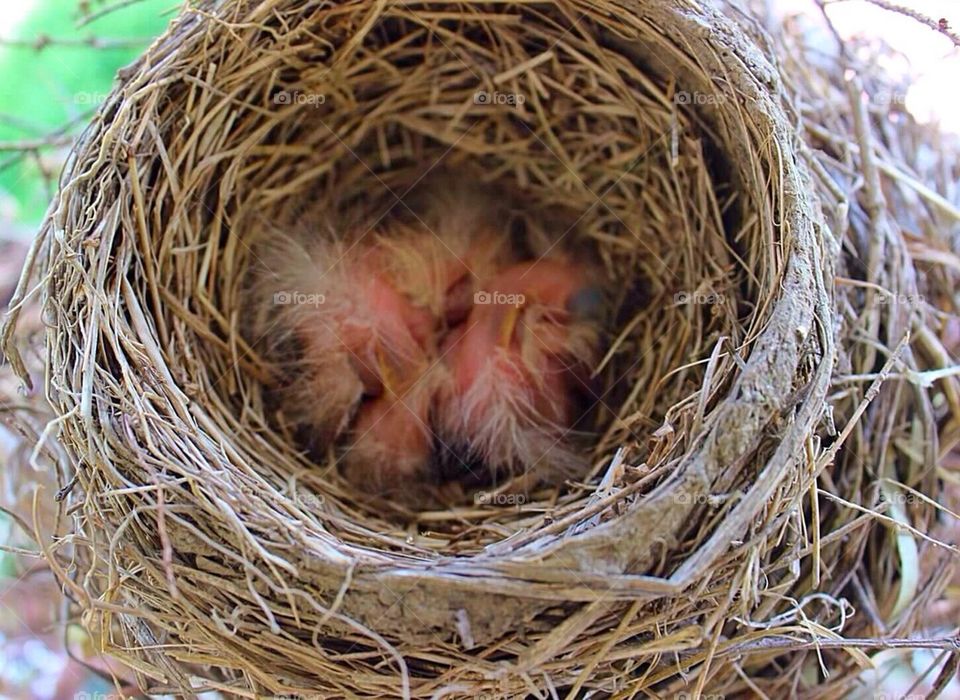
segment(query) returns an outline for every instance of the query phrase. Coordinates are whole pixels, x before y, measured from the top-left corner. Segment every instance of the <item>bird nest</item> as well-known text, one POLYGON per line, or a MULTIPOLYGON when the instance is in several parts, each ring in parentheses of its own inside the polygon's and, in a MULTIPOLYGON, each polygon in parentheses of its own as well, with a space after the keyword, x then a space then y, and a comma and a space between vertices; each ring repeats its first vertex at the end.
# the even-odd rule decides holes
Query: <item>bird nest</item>
MULTIPOLYGON (((481 3, 244 1, 193 2, 137 63, 128 68, 73 152, 57 202, 35 246, 42 268, 53 426, 76 467, 62 491, 72 533, 46 546, 46 555, 103 649, 128 662, 151 693, 216 689, 248 698, 277 694, 325 697, 585 697, 587 693, 764 692, 771 696, 849 682, 866 657, 845 639, 910 632, 920 604, 942 589, 946 564, 908 575, 909 556, 933 553, 938 426, 957 414, 956 383, 946 375, 936 392, 922 371, 950 364, 933 307, 956 303, 929 291, 885 202, 870 150, 870 114, 836 82, 797 69, 787 78, 765 35, 750 24, 684 1, 481 3), (508 478, 447 507, 421 511, 361 497, 338 472, 335 451, 305 451, 270 395, 276 369, 249 325, 251 280, 266 233, 302 225, 305 211, 379 210, 402 218, 419 196, 459 178, 501 194, 515 227, 535 250, 574 241, 595 259, 612 294, 606 354, 594 369, 599 382, 589 472, 559 485, 524 490, 508 478), (812 128, 802 106, 817 96, 833 105, 812 128)), ((891 186, 924 222, 953 220, 955 209, 901 175, 891 186)), ((952 272, 936 267, 931 288, 950 289, 952 272)))

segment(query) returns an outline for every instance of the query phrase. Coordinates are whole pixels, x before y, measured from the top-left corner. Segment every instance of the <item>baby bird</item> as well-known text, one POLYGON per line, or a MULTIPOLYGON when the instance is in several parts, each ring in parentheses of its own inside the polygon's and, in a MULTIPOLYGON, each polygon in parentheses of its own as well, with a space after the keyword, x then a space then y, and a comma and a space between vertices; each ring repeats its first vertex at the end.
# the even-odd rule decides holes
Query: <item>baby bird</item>
POLYGON ((502 239, 480 230, 453 232, 442 240, 424 227, 394 223, 367 234, 296 241, 287 249, 269 252, 265 266, 285 272, 269 280, 274 300, 282 306, 272 308, 274 317, 261 320, 255 334, 271 336, 273 325, 288 332, 273 332, 274 357, 284 355, 276 349, 283 344, 296 346, 300 369, 281 392, 285 414, 313 447, 321 450, 341 439, 343 475, 362 490, 385 494, 425 474, 432 458, 433 440, 429 420, 436 389, 446 368, 437 363, 439 341, 448 326, 466 314, 462 299, 471 297, 479 275, 488 275, 507 256, 502 239))
POLYGON ((384 391, 384 372, 403 375, 426 364, 435 344, 433 315, 425 305, 401 291, 400 283, 389 268, 384 249, 375 240, 348 248, 339 244, 317 243, 308 258, 293 266, 289 278, 297 281, 298 290, 287 295, 293 303, 281 313, 287 313, 302 351, 304 373, 295 386, 289 413, 297 416, 319 442, 331 442, 345 432, 362 399, 366 396, 378 396, 384 391))
POLYGON ((437 415, 442 436, 497 472, 537 471, 568 476, 582 470, 586 463, 569 447, 567 435, 580 418, 575 395, 587 393, 589 368, 598 360, 602 295, 587 268, 554 258, 514 264, 489 278, 464 323, 446 338, 442 352, 451 376, 447 386, 440 391, 437 415))
POLYGON ((434 455, 434 437, 430 422, 433 405, 439 388, 448 380, 444 365, 437 360, 439 340, 450 326, 460 322, 469 312, 469 302, 480 275, 488 275, 506 255, 502 240, 484 232, 469 237, 448 236, 443 242, 431 234, 381 238, 378 243, 383 266, 394 285, 393 292, 411 304, 412 308, 394 304, 381 305, 377 312, 386 325, 388 318, 399 319, 408 327, 419 346, 419 353, 411 346, 403 352, 382 352, 377 359, 378 379, 382 393, 362 403, 357 413, 343 460, 345 477, 363 490, 413 501, 434 455))
POLYGON ((287 247, 272 236, 260 254, 265 270, 255 294, 272 293, 275 303, 252 320, 252 333, 265 341, 274 364, 295 362, 276 394, 292 427, 318 453, 335 447, 343 476, 360 491, 416 501, 432 469, 453 455, 486 465, 494 473, 528 471, 568 477, 586 466, 566 438, 582 419, 581 401, 589 392, 589 370, 598 360, 603 299, 591 266, 559 256, 520 263, 513 247, 509 218, 495 200, 452 187, 429 197, 403 221, 395 218, 368 231, 360 217, 290 236, 287 247))
POLYGON ((367 492, 400 497, 405 500, 414 493, 419 482, 425 476, 433 454, 433 434, 429 424, 431 404, 436 390, 438 372, 430 367, 411 367, 391 368, 384 366, 383 371, 383 389, 381 394, 362 403, 357 413, 343 458, 344 475, 351 483, 367 492))

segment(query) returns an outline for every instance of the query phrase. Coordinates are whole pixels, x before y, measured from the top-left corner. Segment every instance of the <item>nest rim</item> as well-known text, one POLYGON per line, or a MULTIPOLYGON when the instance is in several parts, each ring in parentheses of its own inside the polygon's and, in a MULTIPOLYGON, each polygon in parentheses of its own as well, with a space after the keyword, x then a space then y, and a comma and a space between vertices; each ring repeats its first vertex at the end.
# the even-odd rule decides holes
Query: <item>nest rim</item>
MULTIPOLYGON (((757 183, 768 175, 780 244, 787 251, 779 266, 752 349, 724 395, 700 426, 699 448, 687 450, 672 468, 672 475, 614 518, 581 526, 641 488, 583 500, 560 517, 466 558, 359 547, 313 531, 311 556, 279 557, 272 538, 255 534, 221 501, 217 506, 227 528, 246 533, 263 567, 256 571, 212 541, 178 530, 176 516, 165 520, 163 500, 132 509, 119 519, 133 530, 134 513, 155 512, 160 553, 149 566, 155 587, 131 587, 131 599, 151 600, 154 611, 137 613, 168 633, 186 633, 178 622, 163 618, 163 599, 183 600, 176 578, 183 572, 163 561, 170 551, 237 563, 267 591, 251 590, 255 613, 274 636, 300 621, 275 617, 274 601, 300 594, 317 628, 333 621, 367 639, 391 659, 404 697, 417 691, 410 668, 389 638, 402 637, 412 626, 454 630, 463 654, 491 643, 516 624, 560 604, 584 603, 509 667, 519 675, 540 667, 560 645, 584 633, 617 603, 644 603, 679 596, 705 577, 789 479, 821 417, 837 358, 833 297, 827 282, 839 251, 822 219, 805 153, 782 101, 784 90, 774 66, 733 22, 711 9, 680 11, 674 2, 651 8, 638 3, 632 30, 644 24, 669 37, 687 37, 673 67, 687 89, 718 90, 712 75, 725 74, 726 118, 739 114, 749 135, 739 144, 744 170, 757 165, 757 155, 743 156, 760 142, 777 156, 752 173, 757 183), (723 470, 734 464, 744 469, 771 422, 789 413, 788 425, 778 427, 777 442, 752 487, 669 576, 645 575, 666 540, 675 546, 686 522, 705 507, 723 470), (322 597, 279 585, 286 577, 308 582, 322 597), (402 614, 389 614, 397 604, 384 591, 405 591, 402 614), (746 120, 741 106, 759 105, 746 120), (709 68, 690 65, 693 53, 709 68), (650 533, 649 541, 637 541, 636 532, 650 533)), ((175 302, 151 276, 151 269, 128 256, 124 261, 145 294, 121 276, 108 299, 101 288, 110 266, 125 269, 115 257, 113 236, 128 235, 147 260, 155 248, 148 240, 147 193, 132 185, 126 195, 134 215, 93 187, 111 157, 128 185, 132 173, 171 168, 169 162, 113 140, 139 102, 155 108, 163 99, 152 86, 182 46, 201 39, 212 26, 231 33, 229 17, 187 12, 127 73, 76 148, 64 174, 60 197, 41 233, 48 269, 45 305, 59 326, 83 328, 63 341, 47 336, 50 366, 64 370, 51 377, 49 391, 85 492, 84 508, 89 524, 111 520, 96 501, 101 495, 86 470, 98 470, 122 489, 164 493, 161 484, 133 483, 109 456, 143 426, 121 420, 125 405, 104 403, 92 388, 94 355, 103 343, 139 356, 144 382, 184 398, 168 415, 204 435, 202 442, 225 457, 218 466, 234 465, 246 483, 260 479, 257 471, 197 404, 165 355, 163 323, 151 314, 175 302), (111 304, 123 305, 137 340, 133 345, 120 333, 106 339, 101 328, 111 304), (64 299, 65 280, 78 280, 78 261, 85 279, 94 281, 93 289, 64 299)), ((230 659, 257 684, 279 693, 298 687, 276 674, 253 670, 261 651, 237 648, 230 659)), ((254 489, 245 495, 264 509, 283 513, 274 526, 301 527, 312 504, 283 503, 254 489)), ((637 37, 604 36, 604 40, 638 62, 653 62, 655 49, 627 45, 637 37)), ((89 622, 105 631, 110 615, 88 590, 67 578, 71 591, 102 619, 89 622)), ((153 672, 183 685, 187 676, 161 654, 146 652, 153 672)), ((118 648, 155 643, 151 633, 130 624, 118 648)), ((129 381, 134 366, 98 364, 100 369, 129 381)), ((366 24, 352 41, 360 43, 386 5, 362 16, 366 24)), ((206 645, 228 631, 222 619, 208 625, 206 645)), ((139 530, 126 545, 158 549, 139 530)), ((486 669, 476 687, 494 687, 501 680, 486 669)), ((276 455, 276 441, 257 441, 270 457, 276 455)), ((158 460, 150 469, 160 477, 168 467, 158 460)), ((210 560, 206 578, 212 584, 217 563, 210 560)), ((549 6, 580 6, 557 0, 549 6)), ((157 126, 142 124, 141 136, 157 126)))

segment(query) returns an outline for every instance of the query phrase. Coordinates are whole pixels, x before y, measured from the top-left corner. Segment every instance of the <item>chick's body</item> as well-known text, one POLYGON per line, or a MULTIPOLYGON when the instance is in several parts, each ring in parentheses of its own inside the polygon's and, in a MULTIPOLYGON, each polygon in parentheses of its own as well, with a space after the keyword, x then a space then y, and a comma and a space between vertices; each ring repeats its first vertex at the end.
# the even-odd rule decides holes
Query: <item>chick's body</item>
POLYGON ((557 259, 514 264, 490 278, 462 327, 446 339, 445 355, 452 381, 441 391, 439 414, 443 435, 494 469, 527 470, 537 467, 569 474, 579 470, 583 462, 568 446, 567 434, 580 417, 575 394, 586 389, 588 368, 596 359, 599 333, 594 316, 596 291, 581 268, 557 259))
POLYGON ((427 372, 411 372, 407 378, 414 381, 413 386, 387 387, 381 395, 363 403, 357 413, 343 461, 344 473, 347 479, 365 491, 384 494, 407 495, 425 475, 433 453, 433 435, 429 425, 431 403, 436 386, 427 372))
POLYGON ((391 367, 394 373, 406 374, 425 364, 433 332, 431 314, 401 293, 383 265, 382 257, 375 248, 362 248, 349 255, 331 247, 315 251, 301 277, 312 278, 312 294, 303 297, 315 303, 299 305, 293 310, 296 335, 302 346, 306 372, 300 383, 298 403, 303 421, 316 431, 319 439, 329 441, 342 435, 363 396, 379 396, 384 386, 384 368, 391 367))
POLYGON ((358 490, 405 497, 423 486, 437 454, 465 453, 472 462, 481 461, 495 473, 524 471, 540 465, 568 475, 584 466, 565 438, 580 417, 576 397, 599 350, 594 291, 588 268, 559 257, 518 263, 504 219, 489 215, 496 208, 491 201, 459 195, 431 201, 414 224, 394 222, 371 231, 355 227, 320 237, 315 230, 288 249, 268 251, 266 267, 274 271, 271 292, 294 290, 293 303, 274 310, 280 318, 264 318, 256 332, 289 356, 292 345, 298 365, 282 391, 283 413, 318 451, 334 446, 344 475, 358 490))
POLYGON ((351 241, 315 241, 298 257, 286 279, 307 292, 296 297, 316 303, 296 304, 287 310, 301 352, 303 369, 288 393, 285 412, 294 416, 315 445, 325 446, 342 438, 342 467, 347 479, 368 492, 393 493, 426 474, 435 446, 429 420, 437 387, 445 381, 447 367, 437 360, 440 340, 449 325, 464 314, 462 298, 473 293, 477 272, 488 275, 505 253, 503 242, 483 232, 450 236, 442 241, 427 229, 396 225, 351 241))

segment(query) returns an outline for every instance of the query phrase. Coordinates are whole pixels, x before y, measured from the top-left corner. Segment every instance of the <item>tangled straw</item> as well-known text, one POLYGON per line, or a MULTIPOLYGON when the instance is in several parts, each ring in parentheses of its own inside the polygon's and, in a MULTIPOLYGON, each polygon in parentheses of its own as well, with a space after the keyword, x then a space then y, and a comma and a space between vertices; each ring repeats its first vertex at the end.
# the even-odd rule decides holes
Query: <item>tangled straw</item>
MULTIPOLYGON (((867 110, 862 79, 808 66, 790 35, 773 40, 747 18, 682 0, 552 1, 514 4, 209 0, 188 5, 163 36, 129 69, 73 150, 55 206, 34 247, 47 321, 47 392, 76 477, 62 488, 70 527, 44 546, 44 554, 104 649, 129 664, 150 693, 219 690, 247 698, 278 694, 329 697, 582 697, 590 690, 623 698, 639 693, 841 693, 868 660, 863 650, 899 644, 947 582, 957 549, 939 541, 940 456, 960 440, 956 348, 945 344, 945 324, 955 318, 957 208, 926 182, 922 167, 895 139, 920 138, 904 114, 894 133, 867 110), (531 235, 547 246, 567 235, 594 247, 620 297, 613 346, 597 371, 611 387, 626 377, 629 392, 598 396, 606 415, 589 479, 523 500, 404 515, 411 525, 356 500, 332 465, 307 462, 264 397, 272 369, 244 329, 244 292, 265 221, 292 227, 308 207, 400 205, 436 171, 462 170, 515 195, 531 235)), ((26 378, 8 325, 3 352, 26 378)), ((13 304, 13 323, 29 289, 26 275, 13 304)), ((957 657, 955 638, 938 642, 957 657)))

